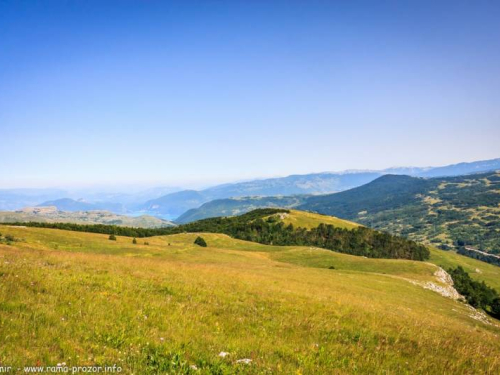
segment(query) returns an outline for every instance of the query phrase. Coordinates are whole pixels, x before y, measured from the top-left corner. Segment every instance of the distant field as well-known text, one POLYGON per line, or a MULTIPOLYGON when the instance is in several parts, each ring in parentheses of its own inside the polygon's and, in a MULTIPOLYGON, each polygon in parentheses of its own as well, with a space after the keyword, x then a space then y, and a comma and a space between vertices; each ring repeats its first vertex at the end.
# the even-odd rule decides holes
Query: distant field
POLYGON ((29 222, 33 222, 56 223, 60 222, 82 224, 99 224, 125 226, 145 228, 159 228, 173 226, 172 222, 147 215, 142 215, 134 217, 120 215, 107 211, 80 211, 72 212, 60 211, 55 207, 34 207, 25 209, 18 211, 0 211, 0 223, 29 222))
MULTIPOLYGON (((268 246, 237 240, 218 234, 202 234, 209 246, 205 249, 192 244, 198 234, 182 234, 141 239, 134 245, 130 237, 117 237, 117 241, 110 241, 106 235, 73 232, 51 229, 0 226, 2 235, 10 234, 21 240, 10 245, 0 245, 0 327, 3 339, 0 343, 0 362, 16 365, 65 363, 70 364, 121 364, 127 373, 303 373, 498 373, 500 369, 500 328, 477 321, 467 306, 413 284, 409 280, 438 282, 433 275, 437 268, 429 263, 400 260, 368 259, 313 248, 268 246), (238 363, 240 359, 251 359, 250 364, 238 363), (218 355, 222 352, 229 352, 225 358, 218 355)), ((454 254, 435 250, 430 261, 447 266, 464 262, 469 269, 481 269, 471 276, 489 282, 500 279, 500 268, 454 254)))

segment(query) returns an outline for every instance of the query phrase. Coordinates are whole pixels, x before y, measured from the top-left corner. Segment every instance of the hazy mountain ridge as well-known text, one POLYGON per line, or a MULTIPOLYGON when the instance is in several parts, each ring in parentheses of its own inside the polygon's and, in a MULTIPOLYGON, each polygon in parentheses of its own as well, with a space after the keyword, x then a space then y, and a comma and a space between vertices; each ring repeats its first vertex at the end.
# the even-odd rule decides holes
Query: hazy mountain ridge
POLYGON ((60 211, 72 212, 83 211, 92 211, 99 210, 110 211, 116 213, 123 213, 126 211, 123 205, 119 203, 107 202, 99 202, 93 203, 82 200, 76 200, 68 198, 64 198, 51 201, 46 201, 36 206, 40 207, 44 207, 51 206, 56 207, 60 211))
POLYGON ((57 189, 0 189, 0 209, 5 210, 13 210, 28 206, 35 206, 45 201, 57 199, 64 196, 67 192, 65 190, 57 189))
MULTIPOLYGON (((230 198, 211 201, 195 209, 191 209, 175 220, 179 223, 184 223, 212 217, 227 216, 233 216, 248 212, 256 208, 269 208, 273 207, 290 208, 298 207, 311 211, 323 213, 329 209, 330 200, 337 202, 334 198, 339 193, 324 195, 300 195, 289 197, 284 196, 272 197, 252 197, 230 198)), ((345 201, 343 217, 348 219, 357 218, 357 213, 369 205, 386 205, 390 203, 396 206, 404 205, 417 193, 422 192, 427 183, 426 179, 407 176, 391 175, 385 175, 363 186, 369 193, 359 195, 360 202, 357 206, 351 206, 349 198, 352 194, 357 195, 357 189, 345 190, 342 198, 338 200, 340 206, 345 201), (372 202, 372 194, 378 194, 385 197, 382 202, 372 202), (397 187, 390 182, 394 180, 398 182, 397 187), (347 194, 348 198, 344 199, 347 194)))
POLYGON ((122 215, 118 215, 108 211, 87 211, 65 212, 59 210, 54 206, 49 206, 45 207, 28 207, 18 211, 13 212, 9 211, 0 211, 0 223, 27 222, 35 222, 54 223, 61 222, 81 224, 100 224, 126 226, 144 228, 158 228, 172 226, 176 225, 171 222, 151 216, 145 215, 135 217, 131 217, 122 215))
POLYGON ((157 199, 146 202, 140 208, 141 210, 158 214, 166 214, 174 216, 174 217, 182 214, 193 207, 198 207, 210 200, 210 198, 202 192, 200 192, 193 190, 186 190, 166 195, 157 199))
POLYGON ((214 200, 232 198, 254 196, 266 197, 267 196, 309 194, 322 194, 351 188, 370 181, 379 176, 378 172, 360 172, 356 173, 324 173, 305 175, 294 175, 286 177, 220 185, 200 191, 188 190, 167 195, 157 199, 146 202, 140 209, 160 214, 181 215, 190 209, 198 208, 203 204, 214 200))
MULTIPOLYGON (((142 205, 145 201, 154 199, 183 189, 172 187, 155 187, 146 189, 132 189, 132 192, 121 192, 108 188, 98 189, 100 188, 80 188, 75 190, 59 189, 41 189, 33 188, 11 189, 0 189, 0 210, 18 210, 27 207, 33 207, 39 205, 43 205, 48 202, 64 199, 70 199, 95 204, 118 204, 122 205, 129 211, 135 211, 137 206, 142 205)), ((122 212, 123 210, 120 206, 118 211, 122 212)))
POLYGON ((491 160, 463 163, 442 167, 396 167, 379 171, 363 170, 352 170, 341 172, 328 172, 264 179, 219 185, 198 191, 194 190, 183 190, 173 187, 155 187, 142 190, 135 188, 128 192, 113 191, 108 188, 103 190, 98 188, 69 190, 55 189, 0 189, 0 210, 15 210, 30 206, 54 204, 64 210, 80 210, 103 209, 117 213, 132 212, 141 212, 155 215, 176 217, 191 209, 199 207, 203 204, 216 199, 224 199, 234 197, 263 196, 286 196, 306 194, 327 194, 347 190, 368 183, 385 174, 406 174, 415 176, 428 177, 439 175, 455 175, 480 172, 489 170, 500 169, 500 158, 491 160), (81 203, 65 202, 54 202, 63 199, 71 199, 81 203))
POLYGON ((399 167, 391 168, 380 171, 357 171, 329 172, 300 175, 292 175, 287 177, 267 179, 221 185, 199 191, 196 199, 190 199, 195 191, 190 191, 189 195, 190 200, 182 200, 181 192, 167 195, 158 199, 146 202, 140 209, 148 212, 160 214, 180 215, 184 212, 179 212, 179 208, 193 209, 199 207, 203 204, 213 200, 239 197, 260 196, 276 196, 281 195, 285 196, 307 194, 325 194, 343 191, 364 185, 387 173, 398 174, 408 174, 425 177, 435 174, 451 176, 459 174, 500 169, 500 158, 491 160, 456 164, 443 167, 399 167))

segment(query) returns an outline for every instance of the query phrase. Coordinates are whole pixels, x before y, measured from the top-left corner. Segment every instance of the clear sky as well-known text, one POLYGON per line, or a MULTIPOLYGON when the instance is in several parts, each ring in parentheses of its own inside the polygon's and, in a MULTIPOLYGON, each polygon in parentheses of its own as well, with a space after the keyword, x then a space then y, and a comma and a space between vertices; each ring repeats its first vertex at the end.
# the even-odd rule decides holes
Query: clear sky
POLYGON ((61 0, 0 0, 0 187, 32 187, 132 183, 161 183, 175 185, 223 182, 250 178, 347 169, 374 169, 405 165, 427 166, 500 157, 500 1, 492 1, 293 1, 251 0, 247 1, 61 0))

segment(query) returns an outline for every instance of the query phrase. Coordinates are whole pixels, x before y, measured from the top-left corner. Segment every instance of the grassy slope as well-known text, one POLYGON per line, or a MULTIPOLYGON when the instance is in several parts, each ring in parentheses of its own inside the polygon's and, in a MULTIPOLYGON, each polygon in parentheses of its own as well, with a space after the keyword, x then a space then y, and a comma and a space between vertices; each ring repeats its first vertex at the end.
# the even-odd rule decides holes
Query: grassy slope
POLYGON ((355 228, 359 226, 359 224, 349 221, 330 216, 313 213, 306 212, 304 211, 290 210, 291 213, 283 215, 283 222, 287 225, 291 223, 295 227, 300 227, 310 229, 316 227, 321 223, 333 225, 333 226, 347 229, 351 229, 355 228))
MULTIPOLYGON (((3 339, 0 343, 0 363, 23 364, 35 363, 52 364, 63 361, 71 365, 86 363, 122 364, 127 372, 146 373, 162 362, 166 367, 178 354, 187 365, 195 364, 204 371, 291 373, 299 371, 305 373, 359 372, 364 373, 445 373, 483 372, 497 373, 500 369, 500 329, 473 320, 467 307, 402 279, 433 280, 434 266, 421 262, 367 259, 311 248, 266 246, 232 239, 224 235, 202 234, 210 246, 204 249, 192 244, 197 234, 185 234, 148 238, 149 245, 132 245, 131 238, 121 237, 115 242, 103 235, 34 228, 0 227, 3 234, 11 234, 24 240, 10 246, 0 245, 0 331, 3 339), (238 358, 253 358, 252 365, 235 364, 238 358), (232 353, 224 359, 217 356, 222 351, 232 353), (325 267, 334 264, 335 270, 302 266, 325 267)), ((462 257, 448 252, 438 262, 452 262, 462 257)), ((487 269, 486 264, 466 258, 469 266, 487 269)), ((488 271, 475 277, 494 277, 488 271)))
POLYGON ((435 248, 431 248, 431 257, 429 261, 446 269, 460 265, 469 273, 471 277, 479 281, 483 281, 495 289, 500 293, 500 267, 480 261, 458 254, 454 251, 443 251, 435 248))
MULTIPOLYGON (((396 268, 391 265, 387 271, 384 264, 398 264, 398 268, 402 270, 401 265, 405 262, 412 265, 412 272, 414 272, 416 267, 414 262, 394 260, 385 260, 365 259, 361 262, 359 257, 346 255, 332 252, 327 250, 315 249, 315 251, 305 254, 301 251, 297 252, 293 250, 280 252, 279 259, 285 261, 307 266, 322 267, 327 267, 332 265, 338 268, 347 262, 349 258, 353 258, 353 264, 349 265, 352 269, 368 271, 372 269, 371 264, 380 272, 390 272, 396 268)), ((446 269, 460 265, 474 278, 480 281, 483 281, 500 292, 500 268, 490 264, 457 254, 455 251, 443 251, 430 246, 431 256, 429 262, 446 269)), ((296 227, 312 228, 316 227, 321 223, 330 224, 339 227, 350 229, 357 227, 360 224, 330 216, 295 210, 290 210, 290 214, 284 215, 282 220, 286 224, 292 223, 296 227)))

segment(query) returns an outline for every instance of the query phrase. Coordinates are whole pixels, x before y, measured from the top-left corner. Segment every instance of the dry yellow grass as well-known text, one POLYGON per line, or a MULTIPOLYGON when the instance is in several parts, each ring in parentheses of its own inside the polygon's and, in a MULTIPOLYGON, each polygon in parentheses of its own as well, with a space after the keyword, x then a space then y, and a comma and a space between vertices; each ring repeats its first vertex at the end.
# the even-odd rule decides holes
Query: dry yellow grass
POLYGON ((282 214, 283 219, 282 220, 286 225, 291 224, 295 227, 300 227, 304 228, 309 229, 319 226, 321 224, 334 225, 332 226, 348 229, 352 229, 360 226, 360 224, 345 220, 337 218, 332 216, 324 215, 302 211, 294 210, 290 210, 290 213, 286 214, 282 214))
POLYGON ((223 235, 202 234, 209 246, 205 249, 192 244, 197 234, 185 234, 148 238, 149 244, 132 245, 132 238, 118 237, 116 243, 103 235, 34 228, 0 227, 3 234, 11 234, 24 240, 10 246, 0 245, 0 363, 17 365, 66 363, 70 365, 85 364, 121 364, 125 373, 344 373, 451 373, 498 373, 500 369, 500 328, 474 320, 467 306, 410 283, 406 279, 433 280, 434 265, 420 262, 368 259, 309 248, 268 246, 235 240, 223 235), (236 362, 245 358, 253 360, 249 365, 236 362), (221 351, 231 353, 225 358, 218 356, 221 351))

